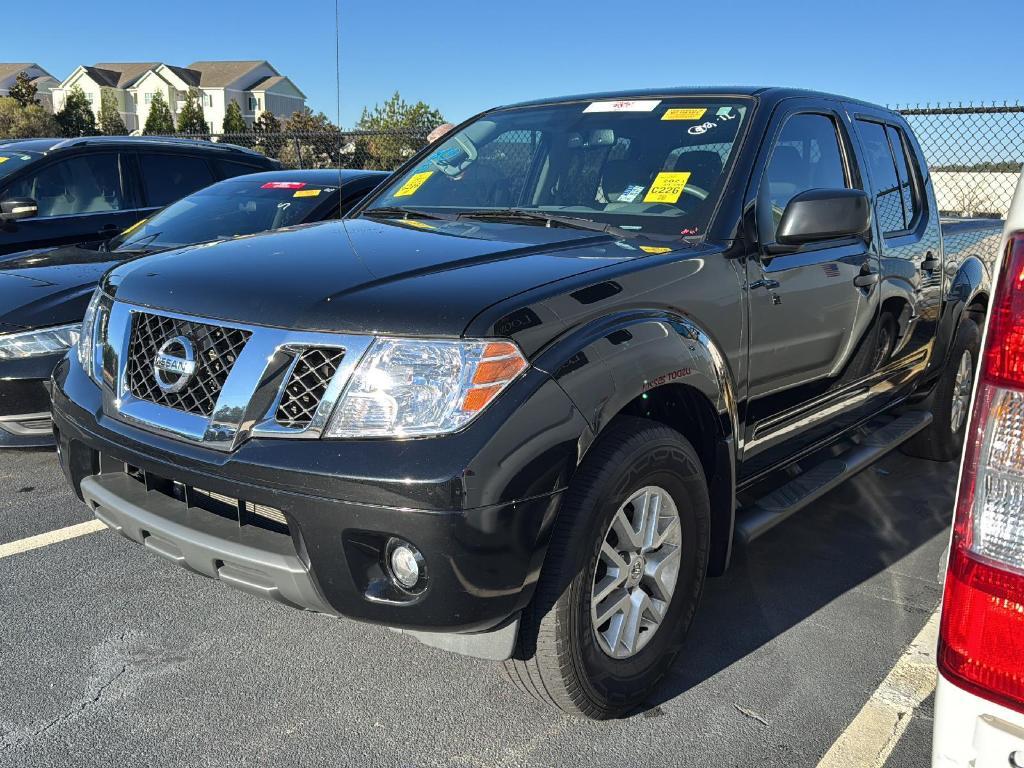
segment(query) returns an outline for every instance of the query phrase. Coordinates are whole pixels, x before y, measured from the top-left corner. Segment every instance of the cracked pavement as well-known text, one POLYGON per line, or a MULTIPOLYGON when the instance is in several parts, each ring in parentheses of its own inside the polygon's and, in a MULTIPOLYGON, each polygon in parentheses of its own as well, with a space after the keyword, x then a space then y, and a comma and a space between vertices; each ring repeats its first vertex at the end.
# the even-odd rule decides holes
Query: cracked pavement
MULTIPOLYGON (((893 454, 739 553, 727 576, 711 581, 678 665, 640 713, 618 722, 594 723, 567 718, 519 695, 489 662, 448 655, 381 628, 291 611, 179 569, 107 530, 0 559, 0 767, 234 765, 511 767, 623 765, 622 746, 629 744, 630 765, 771 766, 814 765, 869 699, 932 614, 941 597, 936 576, 947 539, 956 474, 950 467, 893 454)), ((89 520, 89 512, 70 494, 49 452, 0 453, 0 543, 89 520)), ((930 699, 916 711, 887 765, 920 766, 928 761, 931 734, 930 699)))

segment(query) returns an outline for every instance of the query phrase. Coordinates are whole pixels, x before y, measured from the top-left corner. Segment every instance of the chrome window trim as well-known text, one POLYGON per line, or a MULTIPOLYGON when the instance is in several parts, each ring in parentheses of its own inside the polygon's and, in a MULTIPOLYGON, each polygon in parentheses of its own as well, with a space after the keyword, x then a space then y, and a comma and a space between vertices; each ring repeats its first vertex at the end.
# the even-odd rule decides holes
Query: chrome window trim
POLYGON ((263 437, 316 439, 321 436, 334 408, 357 365, 374 340, 374 336, 292 330, 233 322, 113 301, 106 336, 101 341, 103 414, 156 433, 224 452, 233 450, 250 438, 263 437), (133 315, 143 313, 220 327, 248 331, 251 335, 235 362, 219 394, 211 417, 185 412, 135 397, 127 387, 127 358, 130 347, 133 315), (275 413, 298 354, 307 347, 330 347, 344 350, 344 356, 315 412, 309 425, 301 429, 283 427, 275 421, 275 413))

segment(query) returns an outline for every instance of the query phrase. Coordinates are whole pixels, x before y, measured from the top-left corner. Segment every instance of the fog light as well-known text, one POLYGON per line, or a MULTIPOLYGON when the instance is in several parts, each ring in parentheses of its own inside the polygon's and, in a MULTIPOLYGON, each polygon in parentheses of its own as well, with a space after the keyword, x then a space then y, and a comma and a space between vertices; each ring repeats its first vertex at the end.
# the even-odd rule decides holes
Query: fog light
POLYGON ((412 589, 419 583, 423 570, 423 558, 417 549, 407 542, 397 539, 392 539, 389 548, 390 553, 389 562, 392 577, 398 585, 406 589, 412 589))

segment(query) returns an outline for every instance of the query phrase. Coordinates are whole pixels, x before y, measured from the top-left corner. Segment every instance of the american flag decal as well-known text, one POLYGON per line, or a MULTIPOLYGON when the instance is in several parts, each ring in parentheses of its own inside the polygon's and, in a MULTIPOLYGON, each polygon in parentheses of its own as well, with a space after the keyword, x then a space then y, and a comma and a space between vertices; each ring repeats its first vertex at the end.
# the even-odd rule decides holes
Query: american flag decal
POLYGON ((831 263, 823 265, 823 269, 825 273, 826 277, 833 278, 838 278, 840 275, 840 269, 838 265, 834 263, 831 263))

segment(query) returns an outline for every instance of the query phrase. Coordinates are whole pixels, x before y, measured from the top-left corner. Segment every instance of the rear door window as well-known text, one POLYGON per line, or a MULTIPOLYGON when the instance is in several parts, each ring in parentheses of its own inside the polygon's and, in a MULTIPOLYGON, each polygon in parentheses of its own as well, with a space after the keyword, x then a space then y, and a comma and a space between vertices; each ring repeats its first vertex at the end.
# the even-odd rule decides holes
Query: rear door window
POLYGON ((162 207, 211 184, 214 180, 210 167, 204 158, 181 154, 140 153, 139 160, 147 204, 150 207, 162 207))
POLYGON ((898 163, 903 166, 902 177, 885 127, 882 123, 858 119, 857 124, 864 150, 864 158, 871 175, 875 198, 875 212, 883 235, 892 235, 909 229, 913 216, 911 187, 905 157, 898 163), (909 209, 905 204, 905 192, 911 202, 909 209))
POLYGON ((921 210, 920 202, 914 182, 915 176, 915 167, 911 164, 909 154, 907 150, 907 143, 902 131, 891 125, 886 125, 886 133, 892 150, 894 154, 899 181, 905 221, 908 229, 913 227, 921 210))
POLYGON ((25 197, 35 199, 39 208, 38 218, 50 218, 60 216, 115 212, 131 208, 124 191, 118 153, 98 153, 72 157, 43 165, 37 171, 19 179, 6 189, 4 198, 25 197))
POLYGON ((251 165, 227 160, 218 160, 217 162, 221 179, 226 179, 238 176, 260 172, 267 170, 266 168, 255 167, 251 165))

